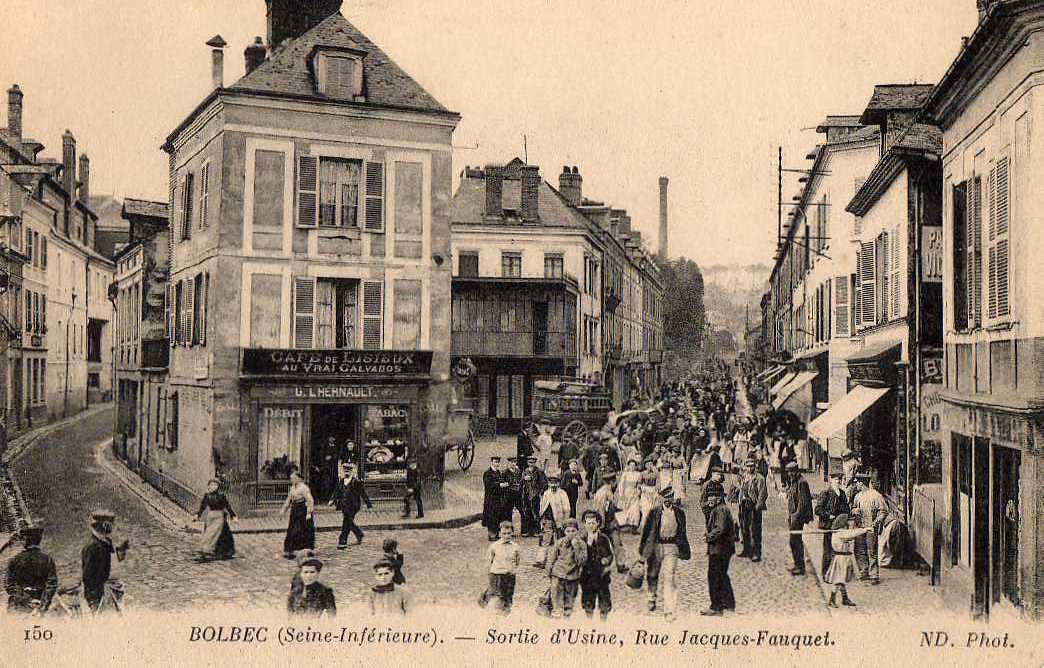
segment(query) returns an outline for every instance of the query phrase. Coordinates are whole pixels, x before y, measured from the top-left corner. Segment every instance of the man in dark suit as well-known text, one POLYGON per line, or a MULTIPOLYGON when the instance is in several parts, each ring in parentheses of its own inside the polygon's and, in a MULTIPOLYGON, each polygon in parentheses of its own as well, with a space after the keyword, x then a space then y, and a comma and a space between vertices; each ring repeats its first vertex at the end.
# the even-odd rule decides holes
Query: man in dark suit
POLYGON ((499 525, 505 514, 504 507, 506 506, 505 499, 510 483, 500 468, 501 458, 493 455, 490 459, 490 468, 483 475, 484 492, 482 525, 487 529, 489 541, 498 540, 499 525))
POLYGON ((334 498, 329 504, 338 506, 342 513, 342 526, 337 545, 337 549, 346 549, 349 532, 355 535, 357 544, 361 544, 364 534, 360 527, 355 523, 355 518, 364 501, 368 509, 373 507, 362 482, 357 476, 355 465, 349 465, 346 469, 346 475, 337 486, 334 498))
POLYGON ((726 610, 735 610, 736 604, 733 590, 728 573, 729 564, 734 552, 735 536, 735 525, 730 512, 723 502, 724 490, 720 483, 710 482, 707 486, 707 499, 705 508, 706 526, 706 539, 708 559, 708 585, 711 602, 709 608, 701 611, 701 615, 721 616, 726 610))
POLYGON ((42 527, 34 526, 22 529, 21 534, 24 540, 24 550, 8 563, 5 589, 8 596, 8 612, 33 612, 34 601, 38 602, 38 608, 42 613, 48 609, 58 586, 56 567, 54 560, 40 549, 42 538, 42 527))
POLYGON ((111 555, 115 553, 120 561, 124 560, 128 547, 126 540, 115 546, 111 537, 115 520, 115 514, 107 510, 97 510, 91 513, 91 537, 81 552, 81 578, 83 589, 83 596, 90 610, 94 611, 98 609, 105 595, 107 583, 111 573, 111 555))
POLYGON ((793 575, 805 575, 805 560, 803 538, 802 532, 805 525, 813 519, 812 499, 809 485, 802 477, 797 462, 792 460, 786 464, 785 470, 788 480, 787 488, 788 506, 788 526, 790 530, 789 541, 794 565, 789 572, 793 575))
POLYGON ((523 505, 521 534, 523 537, 537 535, 540 529, 540 500, 544 492, 548 487, 547 475, 537 465, 537 457, 530 456, 521 474, 521 489, 523 505))
POLYGON ((647 602, 649 611, 655 611, 657 603, 657 592, 659 584, 663 583, 662 602, 664 612, 669 621, 674 618, 677 605, 677 592, 675 577, 678 560, 690 560, 691 552, 686 531, 686 517, 684 511, 675 506, 673 490, 669 486, 660 491, 661 504, 651 509, 647 518, 643 525, 639 547, 639 558, 646 563, 646 576, 648 589, 647 602))
POLYGON ((418 462, 415 460, 409 462, 406 474, 406 492, 404 498, 404 510, 401 518, 409 518, 411 513, 411 499, 415 501, 417 508, 417 519, 422 519, 424 516, 424 512, 422 496, 422 485, 418 469, 418 462))
MULTIPOLYGON (((830 486, 819 494, 815 506, 815 514, 818 518, 818 525, 819 529, 827 530, 832 529, 835 519, 841 514, 847 515, 852 512, 845 492, 841 485, 843 474, 839 471, 831 474, 830 479, 830 486)), ((833 553, 831 538, 832 534, 826 531, 823 535, 823 549, 820 574, 825 574, 829 568, 833 558, 833 553)))

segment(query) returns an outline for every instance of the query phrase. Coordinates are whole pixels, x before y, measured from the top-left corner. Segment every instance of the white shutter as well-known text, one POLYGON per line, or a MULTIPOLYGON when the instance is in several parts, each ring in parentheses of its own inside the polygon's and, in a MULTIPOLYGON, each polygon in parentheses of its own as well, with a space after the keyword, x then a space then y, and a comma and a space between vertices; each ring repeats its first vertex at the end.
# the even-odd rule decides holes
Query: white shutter
POLYGON ((202 166, 200 173, 199 227, 204 228, 208 226, 208 210, 210 170, 210 163, 207 163, 202 166))
POLYGON ((208 306, 209 302, 208 296, 209 294, 209 272, 204 272, 200 275, 200 279, 203 283, 201 290, 202 302, 200 305, 200 318, 198 338, 200 345, 206 344, 208 306))
POLYGON ((872 326, 877 323, 876 314, 877 299, 876 280, 876 267, 875 246, 874 242, 862 242, 860 246, 859 254, 860 310, 860 324, 864 327, 872 326))
POLYGON ((311 277, 294 277, 293 309, 294 313, 294 347, 299 348, 312 348, 314 340, 315 318, 315 293, 316 279, 311 277))
POLYGON ((900 284, 900 245, 899 226, 893 227, 891 242, 891 255, 890 266, 892 274, 891 281, 891 314, 893 318, 898 318, 900 314, 900 297, 901 293, 900 284))
POLYGON ((1010 315, 1009 290, 1009 238, 1010 188, 1008 157, 1002 157, 996 164, 989 177, 989 208, 987 274, 988 294, 988 317, 994 319, 1010 315))
POLYGON ((183 302, 184 306, 183 325, 183 343, 187 346, 191 346, 193 342, 193 335, 195 326, 194 317, 194 308, 195 278, 183 280, 183 302))
POLYGON ((968 244, 966 253, 967 269, 966 273, 968 290, 967 300, 968 314, 968 326, 973 329, 982 325, 982 181, 981 176, 976 176, 973 180, 967 211, 967 221, 968 244))
POLYGON ((318 159, 313 156, 303 155, 298 157, 298 192, 297 227, 313 228, 317 226, 318 159))
POLYGON ((384 232, 384 164, 376 162, 366 162, 366 175, 365 230, 371 232, 384 232))
POLYGON ((172 348, 176 343, 176 323, 175 300, 175 289, 173 283, 169 283, 167 290, 167 304, 168 326, 168 336, 169 344, 172 348))
POLYGON ((378 349, 382 348, 383 332, 384 285, 382 281, 363 281, 363 349, 378 349))

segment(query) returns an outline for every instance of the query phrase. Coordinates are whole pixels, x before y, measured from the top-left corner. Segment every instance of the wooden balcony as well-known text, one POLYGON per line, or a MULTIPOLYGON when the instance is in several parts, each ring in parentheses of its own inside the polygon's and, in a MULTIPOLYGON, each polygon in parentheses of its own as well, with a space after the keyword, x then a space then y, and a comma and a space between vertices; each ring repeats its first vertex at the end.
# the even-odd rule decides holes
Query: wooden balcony
POLYGON ((575 360, 577 354, 575 336, 570 333, 520 331, 516 332, 470 331, 453 331, 452 336, 452 355, 483 356, 535 357, 544 358, 566 358, 575 360))

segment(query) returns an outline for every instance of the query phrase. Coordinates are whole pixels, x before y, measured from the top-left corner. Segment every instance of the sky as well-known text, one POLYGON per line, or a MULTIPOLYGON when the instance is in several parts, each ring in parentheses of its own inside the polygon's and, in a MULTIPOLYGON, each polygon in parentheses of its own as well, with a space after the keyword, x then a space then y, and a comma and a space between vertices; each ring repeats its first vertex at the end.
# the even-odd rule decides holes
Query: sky
MULTIPOLYGON (((610 1, 579 0, 346 0, 341 12, 443 104, 464 116, 454 135, 454 170, 522 156, 524 135, 529 159, 553 186, 564 164, 580 166, 585 196, 627 209, 653 249, 658 232, 658 176, 669 176, 670 256, 688 256, 702 265, 770 263, 776 235, 777 147, 783 146, 785 167, 808 167, 804 157, 822 137, 813 128, 828 114, 860 114, 877 83, 936 82, 946 70, 976 23, 975 0, 702 0, 610 1)), ((211 87, 209 38, 218 33, 226 39, 225 81, 227 86, 243 75, 243 48, 265 30, 265 0, 3 0, 5 25, 0 87, 18 82, 24 93, 24 133, 45 143, 44 156, 61 157, 61 133, 68 127, 91 160, 92 193, 165 200, 168 162, 160 147, 168 133, 201 101, 211 87)), ((785 202, 798 190, 795 174, 785 184, 785 202)))

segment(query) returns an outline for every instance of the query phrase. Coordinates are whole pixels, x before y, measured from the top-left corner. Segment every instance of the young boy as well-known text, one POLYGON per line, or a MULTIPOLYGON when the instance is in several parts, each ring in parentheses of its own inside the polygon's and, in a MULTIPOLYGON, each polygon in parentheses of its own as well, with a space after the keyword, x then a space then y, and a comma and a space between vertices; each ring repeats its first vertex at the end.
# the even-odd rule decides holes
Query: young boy
POLYGON ((402 570, 404 563, 404 555, 399 551, 397 540, 389 538, 383 541, 383 559, 393 565, 395 569, 393 577, 394 584, 399 585, 405 584, 405 579, 402 570))
POLYGON ((487 561, 489 572, 489 585, 480 597, 479 601, 480 607, 485 607, 493 597, 500 598, 500 605, 504 614, 508 614, 511 610, 516 582, 516 575, 520 560, 520 551, 518 546, 514 541, 514 528, 512 522, 504 521, 499 524, 499 539, 489 546, 487 553, 487 561))
POLYGON ((288 598, 287 609, 290 614, 318 616, 336 616, 335 596, 333 590, 318 581, 318 576, 323 566, 322 561, 313 555, 303 554, 299 559, 299 568, 291 585, 291 590, 288 598))
POLYGON ((546 567, 548 551, 554 544, 557 537, 556 532, 556 527, 553 519, 546 517, 541 520, 538 547, 536 554, 536 559, 533 566, 542 569, 546 567))
POLYGON ((558 618, 571 616, 580 578, 581 568, 587 560, 587 545, 578 535, 579 528, 576 519, 570 518, 564 522, 564 537, 558 540, 548 551, 546 570, 551 583, 552 609, 552 616, 558 618))
POLYGON ((602 518, 599 512, 587 509, 582 516, 586 531, 587 558, 582 568, 580 581, 582 606, 588 618, 592 618, 596 606, 598 607, 602 621, 606 620, 612 608, 610 588, 610 577, 614 555, 612 544, 609 538, 601 532, 602 518))
POLYGON ((383 559, 373 565, 376 583, 370 590, 368 597, 371 614, 379 616, 390 615, 398 615, 405 616, 412 607, 412 598, 404 588, 396 588, 394 581, 395 565, 383 559))

